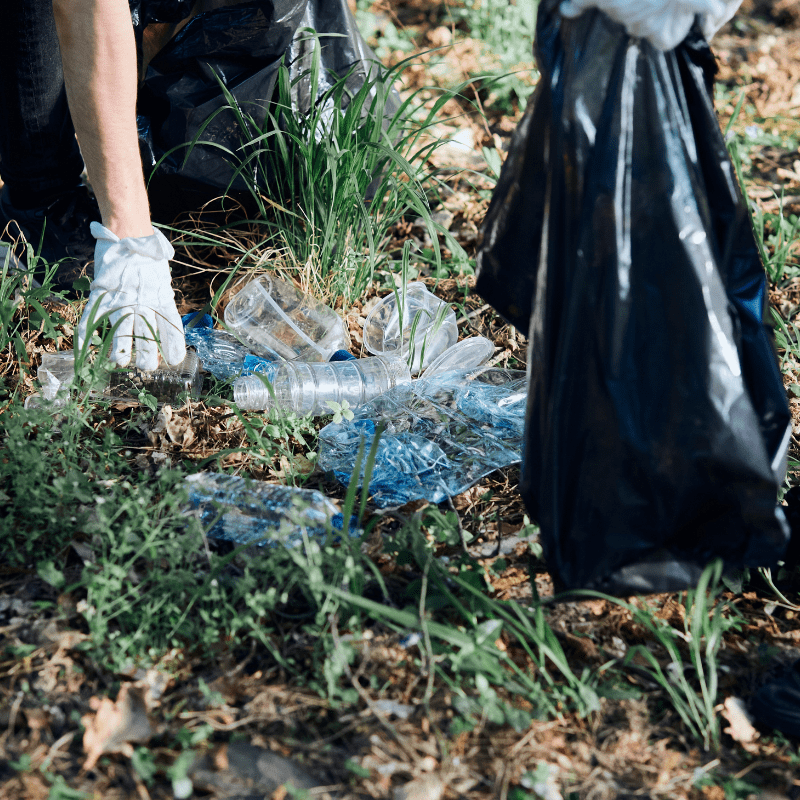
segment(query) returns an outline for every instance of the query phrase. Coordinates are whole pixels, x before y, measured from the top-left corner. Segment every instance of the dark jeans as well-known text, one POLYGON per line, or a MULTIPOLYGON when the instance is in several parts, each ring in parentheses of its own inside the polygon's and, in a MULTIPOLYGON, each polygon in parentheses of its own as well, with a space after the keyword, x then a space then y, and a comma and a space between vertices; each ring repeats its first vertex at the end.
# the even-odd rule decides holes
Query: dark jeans
POLYGON ((48 204, 59 195, 73 188, 79 183, 83 165, 67 104, 60 54, 52 8, 52 0, 0 0, 0 175, 7 188, 9 201, 16 206, 30 208, 48 204))

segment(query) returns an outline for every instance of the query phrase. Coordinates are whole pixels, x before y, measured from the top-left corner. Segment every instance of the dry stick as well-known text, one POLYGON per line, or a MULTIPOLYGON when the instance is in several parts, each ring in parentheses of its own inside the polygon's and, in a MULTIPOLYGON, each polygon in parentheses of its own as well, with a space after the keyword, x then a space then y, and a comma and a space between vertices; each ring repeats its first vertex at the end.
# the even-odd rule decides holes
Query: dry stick
POLYGON ((467 322, 473 318, 492 308, 490 304, 486 303, 480 307, 466 314, 459 320, 458 319, 457 326, 467 322))
MULTIPOLYGON (((381 725, 399 745, 412 764, 418 762, 418 755, 405 741, 388 720, 387 715, 376 706, 374 702, 355 677, 346 659, 343 659, 343 667, 354 688, 381 725)), ((336 613, 330 615, 329 620, 331 627, 331 632, 335 648, 341 648, 341 640, 338 633, 338 627, 336 613)))
POLYGON ((63 745, 71 742, 77 734, 77 731, 70 731, 62 736, 57 740, 53 744, 50 748, 46 757, 39 769, 43 771, 47 770, 56 753, 63 745))

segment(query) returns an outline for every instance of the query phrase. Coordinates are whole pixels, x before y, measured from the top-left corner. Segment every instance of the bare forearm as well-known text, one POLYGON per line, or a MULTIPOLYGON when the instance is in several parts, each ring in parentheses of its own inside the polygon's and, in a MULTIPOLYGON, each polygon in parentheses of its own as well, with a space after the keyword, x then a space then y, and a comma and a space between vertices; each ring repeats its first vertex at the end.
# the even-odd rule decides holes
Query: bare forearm
POLYGON ((153 233, 139 154, 136 120, 137 73, 135 43, 127 0, 54 0, 53 5, 60 45, 68 99, 73 120, 90 179, 98 201, 104 225, 121 238, 147 236, 153 233))

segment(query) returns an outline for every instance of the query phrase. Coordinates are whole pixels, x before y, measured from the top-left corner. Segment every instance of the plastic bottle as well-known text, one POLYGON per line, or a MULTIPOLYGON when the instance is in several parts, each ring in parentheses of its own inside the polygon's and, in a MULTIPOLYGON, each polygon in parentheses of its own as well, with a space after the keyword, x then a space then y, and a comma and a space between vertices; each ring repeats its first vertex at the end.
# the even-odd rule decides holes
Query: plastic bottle
POLYGON ((340 404, 345 400, 352 409, 398 385, 411 382, 409 367, 403 358, 388 356, 369 358, 322 363, 283 362, 277 367, 271 381, 272 393, 258 376, 246 376, 238 379, 233 383, 234 400, 241 409, 260 410, 277 407, 302 415, 310 413, 316 416, 333 412, 327 401, 340 404))
POLYGON ((310 538, 326 537, 331 527, 341 529, 343 525, 342 514, 332 501, 318 491, 267 483, 226 474, 202 472, 186 478, 190 504, 204 525, 210 526, 205 535, 242 544, 300 546, 303 542, 303 532, 310 538))
POLYGON ((202 369, 217 378, 223 380, 235 378, 243 374, 258 371, 259 365, 264 365, 272 361, 282 360, 274 351, 270 357, 255 356, 231 334, 222 330, 199 326, 185 328, 186 346, 195 348, 200 359, 202 369))
POLYGON ((349 339, 343 321, 335 311, 312 297, 304 294, 292 284, 270 275, 261 275, 249 283, 231 299, 225 310, 224 317, 227 327, 248 343, 256 354, 269 357, 274 352, 283 359, 310 362, 327 361, 336 350, 349 348, 349 339))
POLYGON ((392 355, 410 357, 411 371, 415 375, 428 366, 446 350, 455 344, 458 338, 458 330, 454 311, 443 301, 430 292, 422 282, 410 282, 399 295, 390 294, 381 299, 368 314, 364 326, 364 345, 367 351, 375 355, 392 355))
POLYGON ((114 369, 110 374, 109 384, 105 394, 115 397, 136 399, 141 390, 145 390, 156 398, 159 403, 172 403, 184 392, 195 399, 199 396, 202 385, 202 376, 200 372, 200 363, 196 350, 188 348, 183 363, 174 367, 162 363, 155 371, 145 371, 132 366, 114 369))
MULTIPOLYGON (((143 388, 155 397, 160 402, 174 402, 181 393, 187 392, 193 397, 198 397, 202 382, 197 353, 189 348, 184 362, 175 368, 162 364, 154 371, 143 371, 134 367, 118 368, 109 363, 109 381, 100 394, 109 398, 136 399, 143 388)), ((37 377, 43 387, 42 400, 65 398, 66 390, 74 376, 74 351, 67 350, 62 352, 44 354, 37 377)))

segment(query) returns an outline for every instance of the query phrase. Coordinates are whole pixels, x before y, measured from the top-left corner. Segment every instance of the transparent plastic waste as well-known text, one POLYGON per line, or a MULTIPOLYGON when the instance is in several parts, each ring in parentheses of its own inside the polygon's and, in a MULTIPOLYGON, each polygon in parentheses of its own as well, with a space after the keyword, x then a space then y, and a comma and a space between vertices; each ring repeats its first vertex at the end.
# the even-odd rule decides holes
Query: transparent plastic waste
POLYGON ((112 397, 136 399, 141 390, 145 390, 156 398, 159 403, 171 403, 179 399, 180 394, 186 393, 193 398, 198 398, 202 387, 202 376, 200 370, 200 361, 195 350, 187 348, 185 360, 180 365, 173 367, 163 364, 153 371, 144 371, 134 367, 116 368, 110 374, 109 385, 105 393, 112 397))
POLYGON ((401 505, 417 498, 436 503, 464 491, 490 472, 520 462, 527 392, 525 372, 490 368, 485 370, 442 373, 397 387, 371 401, 356 411, 353 420, 329 424, 319 433, 319 466, 332 472, 341 483, 348 484, 354 469, 361 443, 365 452, 359 475, 363 481, 366 458, 379 427, 383 427, 368 490, 378 507, 401 505))
MULTIPOLYGON (((118 369, 114 364, 108 363, 108 379, 103 387, 95 387, 93 395, 112 399, 136 400, 142 388, 152 395, 161 403, 177 401, 182 393, 187 393, 192 397, 198 397, 202 383, 199 358, 194 350, 188 348, 186 357, 181 365, 173 367, 162 364, 157 370, 150 372, 131 367, 118 369)), ((74 376, 74 351, 67 350, 59 352, 43 354, 41 365, 37 373, 37 378, 42 386, 42 393, 27 403, 25 407, 39 407, 49 403, 62 406, 68 397, 69 386, 74 376)))
POLYGON ((37 372, 37 379, 41 385, 41 392, 27 397, 24 404, 24 408, 59 408, 65 405, 69 396, 69 386, 74 374, 74 357, 73 350, 42 354, 41 364, 37 372))
POLYGON ((222 330, 205 327, 185 327, 186 346, 195 348, 200 359, 202 369, 222 381, 263 369, 265 364, 283 359, 273 352, 271 356, 255 356, 231 334, 222 330))
POLYGON ((310 538, 326 537, 331 528, 343 529, 342 514, 334 503, 318 491, 267 483, 219 473, 201 472, 186 478, 190 504, 203 524, 210 527, 207 532, 208 536, 241 544, 300 546, 303 542, 303 533, 310 538))
POLYGON ((302 415, 310 413, 316 416, 333 412, 328 400, 341 405, 346 400, 350 408, 356 408, 397 385, 410 382, 411 376, 407 363, 401 358, 387 356, 319 363, 285 362, 278 364, 271 378, 272 392, 257 375, 238 378, 233 384, 234 400, 242 410, 261 410, 276 407, 302 415))
POLYGON ((371 310, 366 319, 364 329, 364 344, 367 350, 374 355, 395 355, 410 358, 411 374, 417 374, 445 351, 456 343, 458 336, 455 313, 450 306, 430 292, 422 282, 412 282, 406 285, 405 293, 401 290, 386 296, 371 310))
POLYGON ((473 336, 458 342, 447 349, 424 370, 421 377, 426 378, 441 373, 460 370, 472 370, 484 364, 494 354, 495 346, 489 339, 481 336, 473 336))
POLYGON ((349 348, 349 340, 343 320, 335 311, 312 297, 304 294, 292 284, 271 275, 261 275, 249 283, 232 298, 225 310, 224 317, 227 327, 248 343, 256 354, 271 357, 274 352, 284 359, 311 362, 327 361, 335 351, 349 348))

